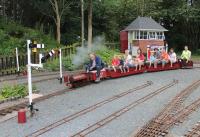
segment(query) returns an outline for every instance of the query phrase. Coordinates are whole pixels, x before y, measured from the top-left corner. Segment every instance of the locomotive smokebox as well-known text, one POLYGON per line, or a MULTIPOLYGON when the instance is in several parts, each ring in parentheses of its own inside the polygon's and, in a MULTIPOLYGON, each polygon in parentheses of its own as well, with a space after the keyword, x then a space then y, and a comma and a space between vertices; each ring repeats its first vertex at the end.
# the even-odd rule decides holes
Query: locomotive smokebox
POLYGON ((67 75, 68 76, 64 76, 64 82, 67 83, 69 82, 69 76, 67 75))
POLYGON ((86 80, 87 82, 88 76, 87 78, 87 74, 77 74, 79 75, 74 75, 69 77, 69 81, 70 83, 79 81, 83 81, 86 80))

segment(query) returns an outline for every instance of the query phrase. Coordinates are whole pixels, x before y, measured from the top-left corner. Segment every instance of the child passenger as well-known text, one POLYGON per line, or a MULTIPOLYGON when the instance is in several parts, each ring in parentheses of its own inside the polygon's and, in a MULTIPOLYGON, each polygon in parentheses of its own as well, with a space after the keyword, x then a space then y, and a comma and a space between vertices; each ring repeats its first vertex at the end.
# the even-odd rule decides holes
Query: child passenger
POLYGON ((162 67, 164 68, 165 64, 169 62, 169 56, 167 52, 166 52, 164 48, 163 47, 161 54, 162 67))
POLYGON ((154 64, 154 68, 157 68, 157 64, 161 61, 161 54, 158 48, 156 48, 154 49, 155 53, 154 52, 155 59, 154 64))
POLYGON ((126 50, 125 53, 125 61, 124 66, 127 70, 127 72, 129 72, 129 68, 134 66, 133 62, 132 57, 129 53, 129 50, 126 50))
POLYGON ((139 70, 141 70, 141 66, 144 65, 145 56, 144 55, 142 52, 143 51, 139 48, 137 51, 137 55, 135 59, 135 62, 136 68, 135 70, 136 72, 139 65, 139 70))
POLYGON ((171 66, 172 68, 173 62, 174 64, 177 60, 177 58, 176 53, 175 53, 173 48, 171 48, 169 53, 169 57, 171 66))
POLYGON ((125 73, 126 71, 124 65, 124 60, 123 56, 119 56, 119 58, 120 62, 119 67, 121 71, 121 73, 125 73))
POLYGON ((120 63, 120 61, 117 55, 114 55, 114 58, 112 60, 112 67, 116 73, 116 68, 119 67, 120 63))
POLYGON ((149 68, 150 68, 152 63, 154 63, 156 59, 154 53, 155 53, 152 49, 150 52, 150 61, 149 68))

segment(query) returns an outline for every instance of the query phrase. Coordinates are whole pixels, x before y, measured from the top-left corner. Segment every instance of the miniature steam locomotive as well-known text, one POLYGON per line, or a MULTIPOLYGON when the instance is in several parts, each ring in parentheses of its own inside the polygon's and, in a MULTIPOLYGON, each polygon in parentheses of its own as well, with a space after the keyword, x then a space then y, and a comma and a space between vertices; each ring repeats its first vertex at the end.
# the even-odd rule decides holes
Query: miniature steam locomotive
MULTIPOLYGON (((181 60, 179 60, 175 63, 174 63, 172 67, 171 67, 169 63, 164 66, 166 67, 162 67, 162 66, 160 63, 155 69, 152 65, 152 67, 148 67, 150 66, 146 64, 142 66, 142 69, 140 70, 135 71, 135 69, 134 67, 129 69, 129 72, 123 73, 122 74, 120 70, 115 71, 109 68, 105 68, 101 70, 101 72, 100 76, 102 80, 104 79, 113 78, 117 78, 126 76, 133 75, 150 72, 156 72, 161 71, 172 70, 186 68, 193 68, 193 63, 194 62, 190 61, 184 66, 182 65, 181 60)), ((77 74, 72 75, 68 75, 64 76, 64 81, 68 87, 73 88, 79 87, 95 81, 96 79, 96 71, 91 71, 88 73, 87 73, 83 71, 77 74)))

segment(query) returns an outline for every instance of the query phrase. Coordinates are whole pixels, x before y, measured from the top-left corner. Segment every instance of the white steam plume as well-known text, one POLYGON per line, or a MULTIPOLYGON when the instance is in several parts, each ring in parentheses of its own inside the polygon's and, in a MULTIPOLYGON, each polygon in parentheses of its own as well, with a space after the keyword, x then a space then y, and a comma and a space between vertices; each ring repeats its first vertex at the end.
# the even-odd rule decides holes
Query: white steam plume
POLYGON ((90 47, 86 46, 82 47, 78 47, 77 50, 76 56, 75 54, 72 59, 72 63, 76 66, 79 66, 83 64, 88 58, 88 54, 92 52, 94 52, 104 47, 105 43, 105 37, 103 36, 98 36, 94 38, 93 41, 92 46, 90 47))

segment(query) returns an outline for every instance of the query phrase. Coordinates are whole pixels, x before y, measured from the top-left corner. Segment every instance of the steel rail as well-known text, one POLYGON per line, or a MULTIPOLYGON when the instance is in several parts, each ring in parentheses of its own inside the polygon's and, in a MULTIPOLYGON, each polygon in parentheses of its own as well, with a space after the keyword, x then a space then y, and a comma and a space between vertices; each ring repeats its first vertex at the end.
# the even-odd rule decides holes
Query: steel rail
POLYGON ((72 120, 88 113, 106 104, 118 99, 122 97, 130 94, 147 87, 153 84, 152 82, 148 81, 148 82, 144 84, 134 88, 113 96, 109 98, 95 104, 86 108, 75 113, 66 117, 51 124, 32 133, 26 136, 29 137, 35 137, 43 134, 55 128, 72 120))
POLYGON ((167 89, 173 86, 178 83, 178 81, 175 81, 171 82, 171 83, 164 86, 149 94, 133 102, 121 109, 113 113, 107 117, 99 121, 84 129, 77 133, 76 133, 70 137, 83 137, 98 129, 112 121, 123 114, 137 106, 143 103, 157 95, 161 93, 167 89))
POLYGON ((200 135, 200 121, 196 124, 195 125, 192 129, 188 131, 188 133, 183 136, 186 137, 199 137, 200 135))
MULTIPOLYGON (((186 113, 182 114, 181 112, 186 109, 187 109, 187 107, 183 109, 180 108, 180 106, 187 97, 196 89, 200 86, 200 80, 199 80, 193 83, 177 95, 157 116, 157 117, 154 118, 145 126, 134 136, 136 137, 151 136, 157 136, 159 135, 164 136, 169 133, 168 132, 167 130, 175 123, 178 122, 174 120, 175 116, 177 121, 178 120, 180 120, 180 117, 178 119, 177 116, 182 116, 186 116, 186 113)), ((188 113, 187 113, 188 115, 190 114, 188 113)), ((189 105, 188 107, 190 107, 189 105)))

